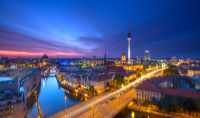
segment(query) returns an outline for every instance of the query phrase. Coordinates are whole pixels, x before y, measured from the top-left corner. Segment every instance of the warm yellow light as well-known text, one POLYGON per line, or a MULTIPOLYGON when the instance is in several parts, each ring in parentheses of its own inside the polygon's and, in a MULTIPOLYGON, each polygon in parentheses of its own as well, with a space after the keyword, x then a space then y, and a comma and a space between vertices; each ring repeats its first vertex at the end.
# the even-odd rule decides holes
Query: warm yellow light
POLYGON ((77 94, 79 90, 77 89, 75 89, 75 91, 77 94))
POLYGON ((88 97, 88 94, 84 94, 85 97, 88 97))
POLYGON ((121 87, 122 89, 124 86, 124 84, 122 84, 121 87))
POLYGON ((135 118, 135 114, 133 110, 131 113, 131 118, 135 118))
POLYGON ((133 102, 131 102, 127 105, 130 106, 134 105, 133 104, 133 102))

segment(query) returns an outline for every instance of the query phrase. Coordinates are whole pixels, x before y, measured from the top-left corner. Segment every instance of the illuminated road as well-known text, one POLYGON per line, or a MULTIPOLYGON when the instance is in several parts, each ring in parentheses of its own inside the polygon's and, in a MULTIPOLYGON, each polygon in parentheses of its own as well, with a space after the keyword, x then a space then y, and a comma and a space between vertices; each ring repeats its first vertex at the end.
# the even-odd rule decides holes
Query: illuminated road
MULTIPOLYGON (((166 67, 164 68, 158 69, 154 71, 153 71, 141 76, 141 77, 132 82, 126 86, 123 87, 111 93, 101 96, 97 96, 96 98, 86 101, 86 103, 81 104, 78 106, 73 107, 69 110, 67 109, 57 113, 58 114, 56 114, 50 117, 55 118, 64 118, 62 117, 68 118, 72 118, 80 116, 83 116, 83 113, 87 113, 91 108, 95 107, 99 104, 104 104, 102 103, 108 101, 113 98, 114 98, 119 95, 122 94, 124 95, 120 95, 126 97, 124 94, 125 93, 127 93, 127 90, 134 90, 129 88, 131 88, 135 87, 139 84, 140 84, 144 81, 152 77, 158 73, 163 71, 164 70, 168 68, 166 67)), ((105 116, 102 111, 102 113, 104 116, 105 118, 105 116)), ((123 100, 127 101, 126 99, 123 100)), ((119 103, 118 105, 120 106, 119 103)))
POLYGON ((132 99, 136 97, 136 95, 134 89, 132 89, 128 90, 129 91, 123 93, 122 95, 118 95, 111 99, 109 99, 90 108, 87 112, 81 113, 82 114, 75 117, 77 118, 111 118, 113 117, 118 113, 124 108, 126 107, 128 103, 132 101, 132 99))

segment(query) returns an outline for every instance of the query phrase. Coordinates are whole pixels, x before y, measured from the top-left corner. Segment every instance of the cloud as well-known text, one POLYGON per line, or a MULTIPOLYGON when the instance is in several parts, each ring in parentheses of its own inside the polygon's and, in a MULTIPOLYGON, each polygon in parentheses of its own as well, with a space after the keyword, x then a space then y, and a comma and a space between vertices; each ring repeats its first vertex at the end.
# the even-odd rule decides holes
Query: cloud
POLYGON ((69 46, 70 45, 65 45, 61 43, 54 41, 52 42, 37 38, 33 37, 23 34, 11 31, 6 30, 3 28, 1 28, 0 31, 0 55, 5 56, 10 56, 8 55, 15 56, 26 56, 24 55, 31 56, 31 55, 34 56, 41 55, 45 53, 51 56, 57 56, 55 55, 64 56, 80 56, 84 55, 85 52, 82 50, 78 48, 69 46))
POLYGON ((105 36, 100 37, 102 38, 96 37, 80 37, 79 41, 81 41, 79 42, 85 45, 87 45, 94 48, 91 49, 91 53, 87 54, 90 56, 94 55, 99 56, 103 56, 106 50, 106 53, 108 53, 110 57, 118 57, 121 53, 126 51, 127 49, 126 50, 127 40, 127 33, 121 33, 117 34, 113 34, 105 36))

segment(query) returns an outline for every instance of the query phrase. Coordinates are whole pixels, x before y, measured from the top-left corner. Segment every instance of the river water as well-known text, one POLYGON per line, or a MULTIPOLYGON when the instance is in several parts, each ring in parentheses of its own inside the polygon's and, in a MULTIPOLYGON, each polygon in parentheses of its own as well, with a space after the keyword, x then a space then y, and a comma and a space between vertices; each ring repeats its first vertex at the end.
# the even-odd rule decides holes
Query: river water
MULTIPOLYGON (((76 104, 80 102, 80 101, 69 96, 62 87, 59 87, 59 85, 57 81, 55 76, 50 76, 46 78, 42 78, 41 81, 40 91, 38 97, 38 101, 42 111, 42 115, 45 117, 47 117, 59 111, 69 107, 76 104)), ((38 111, 35 102, 35 104, 29 109, 27 118, 36 118, 38 115, 38 111)))

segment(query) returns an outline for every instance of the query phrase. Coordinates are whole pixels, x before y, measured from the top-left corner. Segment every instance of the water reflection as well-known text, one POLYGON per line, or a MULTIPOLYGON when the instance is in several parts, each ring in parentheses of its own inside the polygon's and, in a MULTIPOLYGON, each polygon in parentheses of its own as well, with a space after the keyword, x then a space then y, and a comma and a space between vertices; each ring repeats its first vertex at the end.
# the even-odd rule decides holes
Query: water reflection
POLYGON ((127 108, 123 109, 120 113, 115 116, 115 118, 165 118, 167 117, 163 117, 156 115, 151 114, 144 112, 142 112, 131 110, 127 108))
MULTIPOLYGON (((45 118, 46 117, 66 108, 78 103, 79 103, 79 100, 77 100, 71 97, 67 94, 66 93, 64 89, 59 86, 55 77, 56 76, 49 76, 48 78, 44 78, 41 80, 41 84, 38 96, 38 103, 41 108, 42 114, 45 118)), ((36 118, 38 115, 38 110, 36 104, 34 104, 32 108, 28 111, 28 118, 36 118)))
POLYGON ((131 113, 131 118, 135 118, 135 112, 133 110, 131 113))

